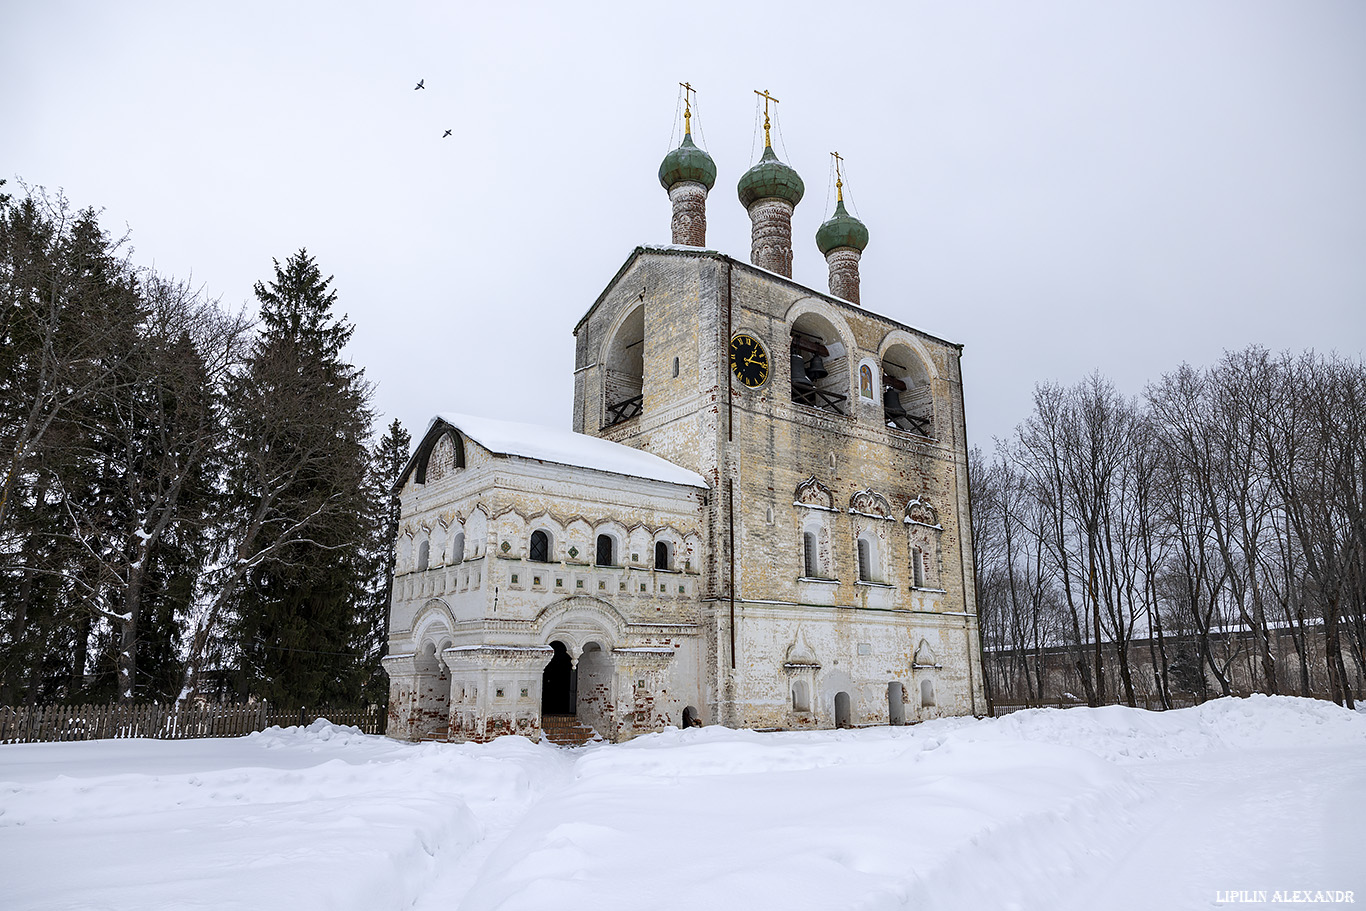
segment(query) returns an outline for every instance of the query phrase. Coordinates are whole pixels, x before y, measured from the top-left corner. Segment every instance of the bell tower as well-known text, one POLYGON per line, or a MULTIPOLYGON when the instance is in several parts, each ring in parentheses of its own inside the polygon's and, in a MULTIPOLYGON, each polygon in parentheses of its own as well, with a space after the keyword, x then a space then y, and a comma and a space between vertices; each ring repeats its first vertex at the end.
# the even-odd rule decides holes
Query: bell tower
POLYGON ((859 266, 870 232, 850 210, 844 158, 833 153, 836 204, 813 238, 829 270, 828 292, 793 282, 792 217, 806 190, 801 177, 773 148, 776 97, 761 90, 765 131, 762 155, 737 181, 737 194, 752 224, 749 257, 732 257, 706 247, 706 202, 717 165, 693 140, 691 86, 684 82, 684 140, 665 157, 658 175, 671 200, 671 245, 636 247, 576 327, 574 429, 657 455, 702 477, 708 487, 701 514, 705 543, 693 557, 700 574, 696 625, 705 642, 700 672, 707 723, 792 729, 932 717, 930 712, 971 713, 983 705, 967 498, 967 458, 960 375, 961 346, 862 307, 859 266), (926 678, 939 699, 934 707, 910 704, 926 678), (921 641, 934 650, 932 666, 912 660, 921 641))

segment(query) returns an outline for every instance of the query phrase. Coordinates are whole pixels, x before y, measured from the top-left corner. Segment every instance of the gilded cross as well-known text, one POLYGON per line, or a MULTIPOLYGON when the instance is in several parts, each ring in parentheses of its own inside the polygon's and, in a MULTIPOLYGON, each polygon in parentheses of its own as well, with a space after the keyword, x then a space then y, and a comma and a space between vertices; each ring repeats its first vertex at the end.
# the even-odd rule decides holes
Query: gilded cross
POLYGON ((837 201, 843 201, 842 190, 842 185, 841 166, 842 158, 837 151, 832 151, 830 154, 834 157, 837 180, 836 186, 837 190, 837 201))
POLYGON ((769 108, 769 102, 779 103, 779 100, 771 96, 767 90, 760 91, 754 90, 755 94, 759 95, 765 99, 765 104, 764 113, 765 119, 764 123, 766 147, 771 147, 769 108))
POLYGON ((685 134, 690 134, 690 120, 691 116, 690 105, 690 96, 695 94, 695 90, 689 83, 685 82, 679 85, 685 89, 685 134))

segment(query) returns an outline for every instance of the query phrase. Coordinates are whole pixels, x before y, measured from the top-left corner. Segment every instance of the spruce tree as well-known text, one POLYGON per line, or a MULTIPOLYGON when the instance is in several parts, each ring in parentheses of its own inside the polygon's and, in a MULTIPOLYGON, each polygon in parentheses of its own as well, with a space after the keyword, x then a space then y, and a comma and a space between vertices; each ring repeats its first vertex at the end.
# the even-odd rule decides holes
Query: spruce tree
POLYGON ((39 190, 17 203, 0 203, 0 447, 0 681, 0 700, 68 698, 83 683, 88 642, 97 619, 110 617, 109 596, 120 580, 108 575, 107 557, 118 549, 116 525, 126 514, 124 505, 101 478, 96 451, 113 415, 106 405, 113 390, 138 382, 126 374, 143 310, 133 270, 119 252, 122 242, 105 235, 92 208, 73 213, 63 197, 49 198, 39 190), (98 527, 73 528, 73 510, 100 501, 98 527))
POLYGON ((411 437, 399 420, 394 419, 372 453, 370 476, 370 501, 373 517, 373 531, 370 543, 372 581, 368 612, 364 618, 369 646, 365 699, 367 703, 381 704, 387 699, 388 680, 382 669, 381 661, 387 653, 389 617, 395 561, 394 546, 400 519, 400 506, 395 486, 410 456, 411 437))
POLYGON ((304 249, 281 264, 276 260, 274 280, 254 286, 261 308, 261 331, 242 374, 229 383, 230 424, 234 450, 228 474, 229 495, 247 523, 238 539, 236 564, 241 568, 234 628, 247 692, 278 705, 311 706, 354 704, 360 700, 367 646, 363 607, 370 597, 367 551, 373 520, 367 501, 368 437, 371 423, 370 392, 361 370, 343 361, 342 352, 354 329, 345 319, 332 314, 337 295, 304 249))

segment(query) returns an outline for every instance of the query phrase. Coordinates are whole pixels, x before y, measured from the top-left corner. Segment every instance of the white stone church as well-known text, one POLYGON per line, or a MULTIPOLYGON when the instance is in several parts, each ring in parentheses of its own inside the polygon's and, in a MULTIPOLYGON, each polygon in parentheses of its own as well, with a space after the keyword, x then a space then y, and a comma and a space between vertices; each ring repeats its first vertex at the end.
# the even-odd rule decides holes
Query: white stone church
POLYGON ((803 193, 802 180, 768 148, 737 188, 754 226, 749 263, 705 248, 705 205, 716 176, 714 161, 687 136, 661 165, 660 178, 673 204, 673 245, 635 248, 576 326, 574 433, 446 412, 435 416, 398 483, 402 507, 389 636, 389 737, 481 740, 512 733, 576 743, 595 734, 615 742, 672 725, 711 724, 779 730, 906 723, 943 715, 985 712, 975 600, 959 346, 860 306, 858 263, 869 234, 840 201, 815 238, 831 269, 828 294, 791 281, 791 216, 803 193))

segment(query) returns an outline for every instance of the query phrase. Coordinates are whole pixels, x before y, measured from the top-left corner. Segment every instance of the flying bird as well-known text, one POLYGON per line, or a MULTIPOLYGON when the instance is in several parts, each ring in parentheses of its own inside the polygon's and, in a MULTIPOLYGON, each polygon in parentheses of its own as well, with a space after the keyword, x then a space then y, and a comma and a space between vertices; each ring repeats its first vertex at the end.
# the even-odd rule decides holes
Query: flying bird
POLYGON ((416 85, 414 90, 418 90, 425 89, 425 79, 420 79, 416 85))
POLYGON ((447 129, 443 134, 442 138, 444 138, 448 137, 452 135, 452 131, 451 129, 447 129))

